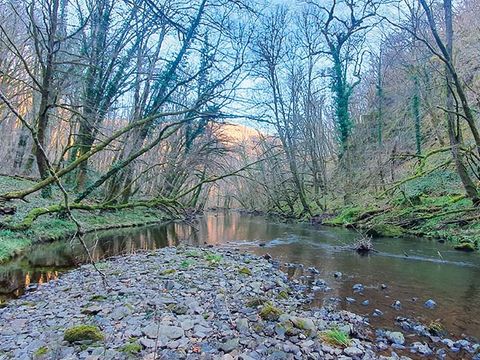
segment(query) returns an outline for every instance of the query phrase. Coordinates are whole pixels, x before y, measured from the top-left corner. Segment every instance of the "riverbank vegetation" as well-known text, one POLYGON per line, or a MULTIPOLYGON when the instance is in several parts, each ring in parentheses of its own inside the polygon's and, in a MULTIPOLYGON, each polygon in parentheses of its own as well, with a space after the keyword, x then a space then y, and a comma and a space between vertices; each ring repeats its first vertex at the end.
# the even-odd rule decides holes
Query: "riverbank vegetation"
POLYGON ((35 241, 73 234, 83 245, 82 234, 94 228, 142 224, 199 212, 209 207, 239 208, 335 225, 349 226, 372 236, 424 235, 451 241, 459 249, 474 250, 478 247, 480 137, 478 127, 480 85, 478 51, 480 37, 477 1, 465 0, 453 5, 450 0, 419 0, 305 1, 293 6, 251 0, 141 1, 84 0, 77 2, 63 0, 11 1, 0 4, 0 133, 2 137, 0 192, 0 261, 35 241))

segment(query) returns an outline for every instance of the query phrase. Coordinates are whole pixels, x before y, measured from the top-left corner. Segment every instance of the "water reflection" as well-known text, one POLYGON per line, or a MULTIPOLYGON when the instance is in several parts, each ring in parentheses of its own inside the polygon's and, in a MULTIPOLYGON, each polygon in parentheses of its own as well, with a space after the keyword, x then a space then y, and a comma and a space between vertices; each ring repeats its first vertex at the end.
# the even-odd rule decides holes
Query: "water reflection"
MULTIPOLYGON (((316 277, 325 279, 333 289, 327 293, 317 293, 316 304, 322 304, 325 299, 336 296, 343 299, 339 306, 364 314, 370 314, 376 307, 385 313, 384 317, 371 319, 376 325, 391 326, 395 317, 400 315, 419 318, 426 322, 439 319, 448 329, 457 334, 464 332, 476 336, 480 336, 480 263, 479 254, 467 254, 455 251, 445 245, 426 240, 408 238, 375 240, 375 246, 379 253, 372 256, 362 257, 344 247, 356 237, 355 233, 342 229, 325 228, 315 229, 308 225, 275 223, 260 217, 245 216, 235 213, 209 215, 192 224, 172 223, 162 226, 107 231, 89 235, 86 240, 93 257, 97 261, 111 256, 185 244, 194 246, 208 244, 241 247, 259 254, 269 253, 275 258, 287 262, 294 262, 317 267, 322 273, 316 277), (431 297, 439 304, 437 309, 432 311, 423 308, 423 301, 431 297), (352 285, 359 282, 365 285, 366 289, 363 295, 353 294, 352 285), (401 300, 403 310, 397 311, 389 306, 396 300, 401 300), (355 303, 347 304, 344 300, 346 296, 357 298, 355 303), (340 279, 334 279, 333 274, 338 270, 345 275, 340 279), (365 298, 371 302, 369 306, 360 305, 365 298), (387 290, 379 290, 382 283, 388 284, 387 290)), ((19 296, 25 287, 34 283, 40 284, 57 277, 61 272, 87 260, 84 252, 78 243, 71 244, 65 241, 35 246, 26 254, 0 267, 0 297, 19 296)), ((296 269, 293 275, 300 276, 302 270, 296 269)))

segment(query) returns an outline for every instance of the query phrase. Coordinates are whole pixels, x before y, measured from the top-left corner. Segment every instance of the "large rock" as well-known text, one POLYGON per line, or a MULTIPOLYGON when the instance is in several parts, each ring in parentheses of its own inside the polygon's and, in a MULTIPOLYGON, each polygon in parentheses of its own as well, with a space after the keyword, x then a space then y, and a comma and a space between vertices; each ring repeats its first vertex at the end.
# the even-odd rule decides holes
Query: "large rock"
POLYGON ((412 350, 413 351, 422 355, 429 355, 433 353, 433 352, 427 344, 424 344, 420 342, 417 342, 413 343, 411 348, 412 350))
POLYGON ((351 346, 344 349, 344 353, 348 356, 353 357, 361 356, 363 354, 363 350, 358 348, 359 347, 351 346))
POLYGON ((239 346, 239 339, 237 338, 232 338, 234 339, 230 339, 224 342, 219 344, 219 349, 225 352, 226 353, 228 353, 238 348, 239 346))
POLYGON ((161 337, 165 337, 169 339, 174 340, 178 339, 184 336, 184 331, 181 327, 175 326, 159 325, 152 323, 146 327, 142 329, 142 333, 149 338, 154 339, 161 337))
POLYGON ((391 342, 398 345, 402 345, 405 343, 405 339, 403 334, 400 332, 391 332, 389 330, 386 334, 387 339, 391 342))

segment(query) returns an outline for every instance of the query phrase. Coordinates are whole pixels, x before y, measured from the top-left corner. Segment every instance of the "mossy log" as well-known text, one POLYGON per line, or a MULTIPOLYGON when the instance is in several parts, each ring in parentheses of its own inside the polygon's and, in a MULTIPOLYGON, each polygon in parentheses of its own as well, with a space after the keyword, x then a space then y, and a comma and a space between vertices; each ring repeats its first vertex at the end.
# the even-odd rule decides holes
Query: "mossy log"
MULTIPOLYGON (((94 205, 74 203, 67 206, 71 210, 84 210, 88 211, 105 210, 115 211, 116 210, 130 209, 138 207, 154 208, 158 207, 162 207, 175 210, 181 206, 176 201, 162 198, 156 198, 151 200, 139 201, 121 204, 100 204, 94 205)), ((29 229, 37 218, 43 215, 57 213, 68 210, 64 204, 57 204, 46 207, 35 208, 29 211, 22 221, 16 224, 10 224, 0 223, 0 229, 6 229, 14 231, 20 231, 29 229)))

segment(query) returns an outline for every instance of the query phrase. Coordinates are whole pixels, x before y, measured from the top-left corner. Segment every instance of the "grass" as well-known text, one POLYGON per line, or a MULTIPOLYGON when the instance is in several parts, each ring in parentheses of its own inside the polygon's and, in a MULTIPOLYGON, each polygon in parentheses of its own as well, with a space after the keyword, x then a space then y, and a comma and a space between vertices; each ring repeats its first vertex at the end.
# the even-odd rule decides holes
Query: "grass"
POLYGON ((205 260, 211 265, 218 265, 222 260, 222 256, 219 254, 207 253, 205 256, 205 260))
POLYGON ((345 347, 349 346, 351 342, 351 340, 348 334, 347 333, 336 328, 334 328, 324 332, 320 335, 322 340, 326 342, 331 345, 345 347))
MULTIPOLYGON (((68 219, 62 218, 60 214, 52 214, 39 217, 28 230, 17 231, 5 230, 0 230, 0 263, 1 263, 22 252, 31 245, 36 243, 63 239, 74 234, 76 229, 75 224, 68 219)), ((101 212, 73 211, 74 215, 80 222, 85 232, 109 228, 114 224, 119 227, 135 226, 164 221, 165 217, 164 213, 154 209, 137 208, 118 211, 101 212)), ((0 217, 0 222, 7 224, 16 224, 23 220, 30 210, 62 202, 62 195, 54 189, 52 199, 43 199, 38 192, 27 196, 26 201, 13 201, 7 206, 16 206, 17 212, 13 215, 0 217)), ((0 193, 21 189, 32 185, 33 181, 5 176, 0 176, 0 193)))

